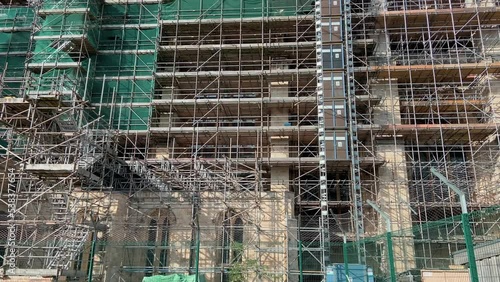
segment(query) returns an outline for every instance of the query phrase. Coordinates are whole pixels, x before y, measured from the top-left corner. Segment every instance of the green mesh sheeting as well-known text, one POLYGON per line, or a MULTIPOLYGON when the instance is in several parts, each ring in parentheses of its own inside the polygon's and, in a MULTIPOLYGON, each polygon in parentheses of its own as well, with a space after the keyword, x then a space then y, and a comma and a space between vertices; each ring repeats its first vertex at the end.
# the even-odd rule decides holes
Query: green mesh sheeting
POLYGON ((32 8, 24 7, 13 7, 9 8, 0 8, 0 28, 10 28, 14 27, 21 28, 23 27, 30 28, 34 17, 34 12, 32 8))
POLYGON ((152 79, 148 80, 138 80, 134 81, 130 80, 124 80, 94 81, 92 92, 92 103, 114 103, 116 106, 112 109, 109 107, 105 107, 100 110, 105 120, 109 120, 111 115, 113 116, 110 123, 113 128, 125 130, 147 130, 152 113, 150 107, 134 107, 126 103, 135 102, 150 102, 152 94, 154 90, 154 83, 152 79))
MULTIPOLYGON (((165 276, 161 275, 157 275, 149 277, 144 277, 142 281, 143 282, 196 282, 196 275, 172 274, 174 275, 167 275, 165 276)), ((203 275, 199 275, 198 280, 200 282, 204 282, 206 281, 203 275)))
POLYGON ((79 38, 83 35, 86 36, 87 40, 94 46, 98 45, 97 44, 98 32, 96 24, 92 23, 85 18, 86 16, 82 14, 68 14, 64 15, 48 15, 43 21, 41 30, 36 34, 39 36, 51 36, 55 37, 64 36, 68 37, 79 38))
MULTIPOLYGON (((6 150, 2 148, 7 148, 8 146, 8 141, 4 139, 1 137, 0 138, 0 154, 4 155, 6 154, 6 150)), ((5 136, 4 135, 5 129, 0 129, 0 136, 5 136)), ((2 242, 3 244, 5 243, 3 242, 2 242)))
POLYGON ((291 16, 300 13, 307 13, 311 11, 314 3, 312 0, 249 0, 242 1, 223 0, 177 0, 173 1, 166 1, 162 6, 162 19, 169 20, 178 19, 218 18, 222 17, 229 18, 252 17, 273 16, 291 16))
MULTIPOLYGON (((150 79, 136 80, 131 79, 109 80, 98 80, 94 81, 91 100, 95 103, 111 103, 150 102, 154 91, 154 82, 152 76, 154 70, 155 60, 155 55, 131 55, 120 54, 116 55, 109 55, 97 56, 96 76, 148 76, 150 79)), ((142 107, 117 107, 113 108, 113 117, 111 123, 113 128, 125 130, 147 130, 151 114, 151 109, 142 107)), ((112 110, 109 108, 103 108, 102 113, 108 120, 112 110)))
POLYGON ((137 55, 131 54, 118 54, 116 55, 104 54, 102 55, 97 55, 96 61, 96 76, 101 76, 105 75, 110 76, 151 76, 154 70, 156 59, 154 54, 137 55))
POLYGON ((58 48, 50 46, 54 43, 50 40, 39 40, 35 42, 35 47, 34 54, 32 60, 33 63, 52 63, 56 62, 61 63, 74 62, 70 55, 61 48, 58 48))
POLYGON ((93 85, 91 102, 96 103, 113 103, 111 102, 119 103, 142 102, 150 102, 153 90, 153 83, 152 79, 146 80, 138 80, 134 81, 129 79, 127 80, 119 80, 95 81, 93 85))
MULTIPOLYGON (((101 29, 97 50, 127 51, 148 50, 139 54, 120 52, 109 54, 98 54, 95 59, 95 77, 105 77, 109 79, 95 80, 92 85, 91 92, 91 101, 95 103, 112 103, 116 105, 130 103, 147 103, 151 101, 154 91, 154 83, 152 78, 155 71, 156 59, 156 41, 159 31, 157 20, 212 18, 229 18, 275 16, 290 16, 309 13, 314 5, 312 0, 198 0, 167 0, 159 4, 126 4, 110 3, 104 4, 102 11, 102 25, 107 27, 101 29)), ((131 105, 120 109, 119 105, 112 108, 100 108, 105 119, 112 120, 112 127, 121 129, 140 130, 146 129, 151 118, 151 109, 147 107, 138 107, 131 105)))
POLYGON ((22 32, 4 33, 0 32, 0 52, 25 52, 28 50, 30 37, 30 32, 22 32))
POLYGON ((94 16, 98 16, 100 12, 101 8, 101 1, 91 0, 44 0, 41 9, 43 10, 66 9, 89 9, 90 13, 94 15, 94 16))
POLYGON ((152 24, 156 25, 158 16, 159 6, 158 4, 146 4, 142 5, 132 4, 125 5, 113 4, 106 4, 103 9, 103 25, 108 24, 148 24, 152 24))
MULTIPOLYGON (((40 95, 40 92, 51 92, 51 94, 62 93, 77 92, 81 97, 85 88, 83 81, 82 75, 78 73, 76 69, 54 69, 42 74, 31 74, 30 82, 27 91, 27 95, 40 95)), ((64 98, 71 99, 71 96, 63 97, 64 98)))
POLYGON ((25 56, 0 56, 0 74, 3 74, 5 71, 5 75, 3 83, 1 87, 0 94, 3 97, 20 97, 20 91, 22 86, 22 82, 24 73, 25 56))
POLYGON ((116 29, 102 30, 98 47, 99 50, 155 50, 156 43, 155 41, 158 33, 158 29, 155 28, 151 29, 116 29))
POLYGON ((141 108, 137 107, 133 108, 126 106, 117 105, 112 109, 109 107, 104 107, 100 109, 101 113, 104 117, 103 120, 108 121, 112 128, 123 130, 147 130, 151 114, 151 108, 141 108), (113 117, 109 122, 111 114, 113 117))
POLYGON ((3 73, 5 68, 7 68, 7 71, 5 73, 5 77, 20 77, 24 76, 24 69, 25 57, 23 56, 1 56, 0 59, 0 73, 3 73))

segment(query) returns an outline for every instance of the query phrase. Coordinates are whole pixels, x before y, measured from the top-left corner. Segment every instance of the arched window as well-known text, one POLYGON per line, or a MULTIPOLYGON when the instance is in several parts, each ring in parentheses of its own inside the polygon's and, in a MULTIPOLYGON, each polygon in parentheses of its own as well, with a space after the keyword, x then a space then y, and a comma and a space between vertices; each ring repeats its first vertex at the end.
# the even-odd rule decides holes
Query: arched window
POLYGON ((170 233, 170 229, 173 219, 173 215, 170 211, 163 209, 159 209, 151 213, 147 233, 146 267, 146 276, 150 276, 154 274, 163 273, 168 273, 169 255, 170 233))
POLYGON ((235 220, 232 228, 233 244, 232 252, 233 260, 239 262, 243 261, 242 260, 243 252, 243 223, 242 219, 238 217, 235 220))
POLYGON ((168 246, 169 248, 170 235, 169 230, 170 226, 170 222, 168 217, 165 217, 165 218, 161 227, 161 232, 162 236, 161 241, 161 247, 160 256, 159 267, 164 268, 168 266, 169 251, 168 246))
POLYGON ((155 248, 157 232, 157 222, 155 219, 151 219, 151 220, 148 227, 148 236, 147 245, 148 247, 146 257, 146 267, 148 270, 151 268, 151 271, 147 271, 147 274, 151 275, 153 271, 152 270, 154 266, 155 254, 155 248))
POLYGON ((73 263, 73 270, 84 272, 93 271, 93 274, 98 275, 100 274, 100 269, 93 266, 99 265, 106 253, 106 243, 108 239, 108 223, 113 219, 110 217, 100 215, 91 210, 87 210, 81 209, 76 213, 76 217, 78 224, 92 227, 90 229, 83 246, 80 251, 76 256, 73 263))
POLYGON ((220 228, 217 235, 218 239, 219 252, 216 257, 217 263, 222 270, 220 274, 220 278, 217 278, 217 281, 228 282, 229 280, 229 274, 231 265, 238 262, 241 262, 243 258, 244 242, 244 224, 242 219, 233 212, 226 212, 221 217, 222 224, 216 228, 220 228))

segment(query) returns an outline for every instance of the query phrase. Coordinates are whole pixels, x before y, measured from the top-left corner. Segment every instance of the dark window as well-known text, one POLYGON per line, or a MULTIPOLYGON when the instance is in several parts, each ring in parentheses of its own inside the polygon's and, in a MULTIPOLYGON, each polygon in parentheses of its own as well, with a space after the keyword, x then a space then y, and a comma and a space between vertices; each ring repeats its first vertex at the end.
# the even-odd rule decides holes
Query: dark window
POLYGON ((170 223, 168 217, 166 217, 161 227, 162 238, 161 239, 161 247, 159 267, 167 267, 168 263, 168 259, 169 235, 169 231, 170 223))
POLYGON ((153 218, 150 222, 148 229, 148 238, 147 245, 148 247, 146 257, 146 268, 151 268, 151 270, 147 270, 146 276, 150 276, 152 273, 152 269, 154 265, 155 253, 155 248, 154 248, 156 240, 157 232, 157 221, 153 218))
POLYGON ((241 262, 243 257, 244 226, 243 221, 240 217, 232 217, 230 213, 225 213, 222 224, 222 229, 218 235, 218 245, 221 247, 221 251, 218 256, 218 264, 224 269, 221 275, 221 279, 217 277, 217 280, 224 282, 228 282, 230 278, 229 276, 230 270, 228 267, 234 263, 241 262))
POLYGON ((323 52, 323 68, 326 69, 331 69, 333 68, 332 55, 330 51, 326 52, 323 52))

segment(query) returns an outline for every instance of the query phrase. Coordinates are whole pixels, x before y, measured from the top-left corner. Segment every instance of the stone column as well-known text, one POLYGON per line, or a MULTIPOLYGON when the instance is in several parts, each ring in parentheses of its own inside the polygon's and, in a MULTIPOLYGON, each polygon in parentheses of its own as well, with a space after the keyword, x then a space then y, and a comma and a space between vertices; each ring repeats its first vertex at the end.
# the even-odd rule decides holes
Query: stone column
MULTIPOLYGON (((289 190, 289 165, 273 165, 271 168, 271 190, 276 191, 285 192, 289 190)), ((270 136, 270 159, 285 159, 289 157, 289 136, 270 136)), ((271 109, 270 125, 273 126, 285 126, 289 124, 288 108, 279 106, 271 109)), ((288 82, 271 82, 269 86, 269 90, 271 98, 281 98, 288 97, 288 82)))
POLYGON ((372 95, 380 97, 381 101, 379 105, 373 109, 373 120, 375 124, 386 125, 401 124, 401 119, 400 104, 398 90, 398 83, 396 79, 392 79, 390 80, 379 80, 375 82, 371 86, 371 91, 372 95))
MULTIPOLYGON (((289 119, 288 114, 289 116, 288 108, 281 105, 276 106, 270 109, 270 126, 282 126, 288 123, 289 119)), ((279 82, 273 82, 269 83, 269 94, 271 98, 284 98, 288 97, 289 92, 288 87, 289 83, 285 81, 279 82)))
MULTIPOLYGON (((282 164, 274 164, 270 167, 271 181, 271 192, 265 192, 261 194, 261 198, 268 200, 261 202, 262 216, 260 238, 260 263, 270 270, 279 273, 284 273, 283 277, 277 275, 279 281, 285 280, 289 267, 289 263, 287 229, 288 218, 293 217, 293 193, 289 192, 290 188, 290 166, 285 162, 282 164)), ((285 135, 277 134, 269 138, 270 148, 270 160, 287 160, 290 156, 289 136, 285 135)), ((291 126, 289 119, 289 108, 280 104, 270 109, 270 126, 291 126)), ((271 98, 286 98, 289 94, 289 83, 286 81, 272 82, 269 85, 269 94, 271 98)), ((261 277, 260 280, 265 281, 272 281, 268 274, 268 277, 261 277)))
MULTIPOLYGON (((279 166, 281 165, 271 165, 271 191, 287 192, 289 189, 289 166, 287 165, 279 166)), ((284 137, 277 136, 275 137, 271 137, 271 154, 270 159, 284 159, 289 157, 289 147, 288 143, 289 137, 284 137)))
POLYGON ((116 193, 111 194, 111 202, 109 210, 109 214, 113 220, 109 228, 107 245, 105 251, 106 251, 105 258, 103 263, 105 267, 104 278, 104 282, 120 281, 120 272, 123 259, 127 254, 125 248, 122 247, 123 243, 127 241, 127 234, 128 232, 126 222, 125 222, 128 205, 128 200, 126 195, 116 193))
MULTIPOLYGON (((500 201, 500 153, 498 136, 494 134, 489 137, 488 143, 480 145, 479 150, 473 158, 475 165, 476 180, 474 189, 475 201, 483 205, 494 205, 500 201)), ((490 84, 488 102, 489 100, 489 107, 484 110, 492 116, 487 122, 498 129, 500 122, 500 80, 495 78, 490 78, 489 83, 490 84)))
MULTIPOLYGON (((386 162, 378 168, 377 175, 377 180, 378 188, 376 192, 376 201, 383 211, 389 215, 392 223, 393 241, 393 249, 395 261, 395 268, 398 273, 415 267, 415 261, 413 237, 409 230, 412 226, 411 213, 411 209, 409 205, 409 193, 407 169, 406 164, 404 142, 397 137, 393 138, 374 141, 377 156, 386 162)), ((381 97, 382 101, 374 110, 374 123, 381 125, 396 125, 401 124, 400 101, 399 101, 397 80, 384 80, 372 85, 372 94, 381 97)), ((379 216, 377 225, 378 233, 386 233, 386 226, 384 220, 379 216)))
MULTIPOLYGON (((480 0, 478 4, 479 7, 496 7, 496 4, 497 0, 480 0)), ((474 2, 473 0, 469 0, 465 2, 474 2)), ((469 3, 467 4, 471 4, 473 3, 469 3)))
POLYGON ((498 61, 500 58, 500 45, 498 42, 500 35, 500 31, 496 30, 487 30, 485 29, 476 35, 475 41, 477 41, 478 48, 482 51, 488 62, 498 61))
MULTIPOLYGON (((411 230, 412 225, 411 212, 409 204, 409 196, 408 179, 405 158, 404 144, 402 141, 394 144, 394 140, 390 140, 380 140, 376 141, 377 156, 384 159, 385 163, 378 169, 378 188, 376 196, 376 200, 381 209, 388 214, 391 219, 393 236, 393 249, 395 261, 395 268, 398 273, 415 267, 415 261, 413 237, 411 230)), ((385 222, 380 216, 378 219, 378 233, 383 233, 387 232, 385 222)))
POLYGON ((380 11, 387 11, 387 0, 372 0, 372 5, 380 11))
MULTIPOLYGON (((177 144, 175 139, 171 139, 168 145, 166 144, 158 144, 153 147, 155 148, 151 148, 152 153, 151 157, 159 160, 163 160, 172 159, 177 157, 179 156, 174 155, 174 153, 177 149, 177 144)), ((179 153, 183 150, 178 150, 179 153)))

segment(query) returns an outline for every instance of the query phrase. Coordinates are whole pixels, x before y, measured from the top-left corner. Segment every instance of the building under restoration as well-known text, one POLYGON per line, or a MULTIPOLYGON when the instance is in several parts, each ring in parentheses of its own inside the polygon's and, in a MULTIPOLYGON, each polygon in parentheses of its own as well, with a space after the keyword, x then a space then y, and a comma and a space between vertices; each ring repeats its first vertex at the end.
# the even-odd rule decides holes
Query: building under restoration
POLYGON ((454 263, 452 253, 466 248, 466 236, 453 220, 462 213, 457 196, 448 186, 451 182, 466 195, 474 243, 488 242, 500 238, 499 208, 500 202, 500 3, 493 0, 317 0, 0 0, 0 156, 2 183, 0 199, 0 256, 4 277, 24 281, 22 277, 42 276, 61 281, 139 281, 147 275, 193 274, 196 281, 325 281, 327 267, 336 263, 353 262, 371 267, 380 280, 415 269, 445 268, 454 263), (446 177, 449 183, 434 176, 431 167, 446 177), (379 236, 392 232, 391 244, 379 236), (434 228, 433 222, 446 222, 445 227, 434 228), (382 213, 391 220, 386 225, 382 213), (346 245, 356 246, 346 252, 346 245))

